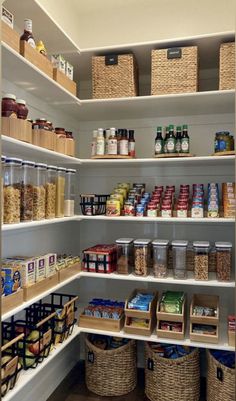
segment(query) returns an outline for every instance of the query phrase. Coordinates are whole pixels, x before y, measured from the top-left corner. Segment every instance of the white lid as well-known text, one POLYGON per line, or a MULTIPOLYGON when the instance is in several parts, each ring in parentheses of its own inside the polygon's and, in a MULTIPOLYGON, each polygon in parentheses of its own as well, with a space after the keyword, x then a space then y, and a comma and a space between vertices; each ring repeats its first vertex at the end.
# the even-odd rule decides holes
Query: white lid
POLYGON ((66 172, 66 168, 60 167, 58 167, 57 170, 58 171, 66 172))
POLYGON ((232 248, 232 243, 228 242, 216 242, 215 245, 215 247, 222 248, 232 248))
POLYGON ((8 156, 5 160, 6 165, 7 164, 15 163, 16 164, 20 164, 21 166, 22 162, 22 159, 16 158, 8 158, 8 156))
POLYGON ((26 160, 23 160, 22 165, 24 166, 35 167, 35 162, 30 161, 26 160))
POLYGON ((131 244, 129 243, 133 242, 133 238, 119 238, 121 239, 117 239, 116 242, 116 243, 127 244, 131 244))
POLYGON ((66 169, 66 173, 76 173, 76 169, 66 169))
POLYGON ((22 99, 18 99, 17 97, 16 101, 17 103, 25 105, 26 103, 26 101, 22 99))
POLYGON ((183 246, 183 247, 188 245, 188 241, 182 240, 175 240, 171 242, 172 246, 183 246))
POLYGON ((1 156, 1 162, 5 162, 6 158, 6 156, 2 155, 1 156))
POLYGON ((135 245, 148 245, 151 241, 151 239, 136 239, 134 242, 135 245))
POLYGON ((152 241, 152 245, 156 246, 155 245, 167 246, 169 244, 169 240, 160 240, 156 239, 152 241))
POLYGON ((11 99, 16 100, 16 96, 13 94, 6 94, 2 97, 4 98, 8 98, 11 99))
POLYGON ((210 242, 208 241, 194 241, 193 244, 194 247, 203 247, 205 248, 210 247, 210 242))
POLYGON ((35 166, 36 168, 40 168, 45 169, 47 168, 47 165, 42 163, 36 163, 35 166))
POLYGON ((49 170, 55 170, 56 171, 57 170, 57 166, 52 165, 48 165, 47 168, 49 170))

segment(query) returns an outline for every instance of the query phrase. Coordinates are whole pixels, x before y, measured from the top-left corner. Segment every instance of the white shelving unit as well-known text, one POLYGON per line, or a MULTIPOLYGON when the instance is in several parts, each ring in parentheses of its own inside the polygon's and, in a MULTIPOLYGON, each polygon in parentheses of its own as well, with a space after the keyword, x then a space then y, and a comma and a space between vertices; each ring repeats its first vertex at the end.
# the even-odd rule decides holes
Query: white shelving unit
POLYGON ((19 230, 24 230, 30 228, 35 228, 54 224, 65 223, 73 221, 79 221, 81 220, 80 216, 76 216, 59 218, 52 219, 48 219, 37 221, 26 222, 11 224, 3 224, 2 227, 2 232, 12 231, 19 230))
POLYGON ((92 216, 80 215, 81 220, 108 221, 117 221, 143 223, 151 222, 162 223, 173 224, 177 223, 182 224, 180 223, 201 224, 234 224, 236 219, 232 218, 180 218, 174 217, 170 218, 156 217, 150 217, 122 216, 113 217, 102 215, 96 215, 92 216))

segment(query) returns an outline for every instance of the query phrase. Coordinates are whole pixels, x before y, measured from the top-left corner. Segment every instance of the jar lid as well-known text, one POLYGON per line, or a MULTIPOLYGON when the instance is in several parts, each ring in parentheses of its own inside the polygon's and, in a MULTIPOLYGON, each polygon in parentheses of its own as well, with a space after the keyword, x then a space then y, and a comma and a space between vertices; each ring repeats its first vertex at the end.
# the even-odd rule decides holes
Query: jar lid
POLYGON ((148 245, 151 241, 151 239, 136 239, 134 242, 135 245, 148 245))
POLYGON ((35 162, 24 160, 23 159, 22 165, 24 166, 35 167, 35 162))
POLYGON ((13 164, 22 165, 22 159, 16 158, 6 158, 5 161, 6 164, 13 164))
POLYGON ((232 243, 228 242, 216 242, 215 245, 215 247, 222 248, 232 248, 232 243))
POLYGON ((5 162, 6 158, 6 156, 2 155, 1 156, 1 162, 5 162))
POLYGON ((46 122, 47 121, 46 118, 37 118, 36 121, 42 121, 46 122))
POLYGON ((56 171, 57 170, 57 166, 52 165, 48 165, 47 168, 49 170, 55 170, 56 171))
POLYGON ((125 244, 129 244, 133 242, 133 238, 119 238, 121 239, 117 239, 116 242, 117 243, 125 244))
POLYGON ((66 173, 76 173, 76 169, 66 169, 66 173))
POLYGON ((66 168, 60 167, 58 167, 57 170, 58 171, 66 172, 66 168))
POLYGON ((13 99, 11 100, 16 100, 16 96, 13 94, 6 94, 2 97, 4 98, 13 99))
POLYGON ((155 247, 155 245, 167 246, 169 244, 169 240, 160 240, 156 239, 152 241, 152 243, 155 247))
POLYGON ((194 247, 203 247, 205 248, 210 247, 210 242, 208 241, 194 241, 193 244, 194 247))
POLYGON ((22 99, 18 99, 17 97, 16 102, 19 104, 26 105, 26 101, 22 99))
POLYGON ((179 246, 186 247, 188 245, 188 241, 182 240, 175 240, 171 242, 172 246, 179 246))
POLYGON ((35 168, 39 168, 46 169, 47 167, 47 165, 42 163, 36 163, 35 166, 35 168))
POLYGON ((56 127, 55 130, 64 131, 65 131, 65 129, 61 127, 56 127))

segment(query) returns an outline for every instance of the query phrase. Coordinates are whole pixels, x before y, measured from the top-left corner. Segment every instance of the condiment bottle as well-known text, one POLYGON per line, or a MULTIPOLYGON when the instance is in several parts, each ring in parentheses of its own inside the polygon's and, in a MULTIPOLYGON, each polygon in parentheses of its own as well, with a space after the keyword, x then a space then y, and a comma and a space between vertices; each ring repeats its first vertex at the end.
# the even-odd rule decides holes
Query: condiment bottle
POLYGON ((26 106, 26 102, 22 99, 16 99, 17 107, 17 116, 19 119, 23 119, 26 120, 28 115, 28 108, 26 106))
POLYGON ((64 217, 64 208, 65 190, 65 177, 66 169, 61 167, 59 167, 57 168, 56 187, 56 217, 64 217))
POLYGON ((97 141, 97 137, 98 131, 97 130, 93 130, 93 137, 91 145, 91 157, 94 157, 96 154, 97 141))
POLYGON ((128 148, 128 152, 129 156, 135 158, 135 145, 134 130, 129 130, 129 137, 128 148))
POLYGON ((99 128, 98 131, 97 138, 96 155, 101 156, 99 155, 104 155, 105 151, 105 140, 103 132, 103 128, 99 128))
POLYGON ((157 131, 155 141, 155 155, 158 155, 163 153, 164 152, 163 145, 162 128, 160 125, 158 128, 157 126, 157 131))
POLYGON ((106 152, 110 155, 117 155, 117 146, 116 129, 114 128, 110 128, 110 135, 108 141, 108 152, 106 152))
POLYGON ((167 143, 169 136, 169 127, 166 127, 165 131, 164 146, 164 153, 167 153, 167 143))
POLYGON ((104 129, 105 144, 105 149, 104 154, 108 154, 108 143, 110 136, 110 129, 106 129, 105 131, 104 129))
POLYGON ((181 141, 181 149, 182 153, 188 153, 190 152, 190 148, 188 132, 188 127, 187 125, 183 125, 183 133, 181 141))
POLYGON ((2 99, 2 117, 6 117, 17 118, 17 114, 18 108, 16 101, 16 96, 12 94, 5 94, 3 98, 2 99))
POLYGON ((128 142, 127 131, 125 128, 122 133, 122 136, 120 142, 120 155, 128 156, 129 151, 128 148, 128 142))
POLYGON ((174 125, 170 125, 169 128, 169 135, 167 141, 167 153, 175 153, 176 151, 176 141, 174 133, 174 125))
POLYGON ((117 153, 119 156, 120 152, 120 142, 122 135, 123 130, 122 129, 118 129, 117 134, 117 153))
POLYGON ((34 48, 36 48, 36 46, 32 32, 32 20, 30 19, 25 19, 24 22, 24 32, 20 38, 20 40, 26 41, 31 46, 34 48))
POLYGON ((65 179, 65 191, 64 210, 64 216, 66 217, 74 216, 75 193, 75 176, 76 170, 74 169, 68 169, 66 170, 65 179))
POLYGON ((177 126, 176 131, 176 151, 177 153, 181 153, 181 147, 182 135, 181 126, 177 126))

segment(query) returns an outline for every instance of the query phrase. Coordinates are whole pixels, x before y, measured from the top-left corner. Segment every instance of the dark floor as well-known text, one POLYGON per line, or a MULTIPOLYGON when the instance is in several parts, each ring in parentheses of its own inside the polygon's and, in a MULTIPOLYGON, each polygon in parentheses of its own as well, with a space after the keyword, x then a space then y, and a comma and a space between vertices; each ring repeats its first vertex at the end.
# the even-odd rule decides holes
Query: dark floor
MULTIPOLYGON (((84 366, 80 363, 75 367, 60 385, 50 397, 47 401, 148 401, 144 394, 144 372, 140 369, 138 373, 138 385, 134 391, 124 396, 118 397, 104 397, 98 396, 88 390, 85 384, 84 371, 84 366)), ((204 401, 205 397, 200 400, 204 401)))

